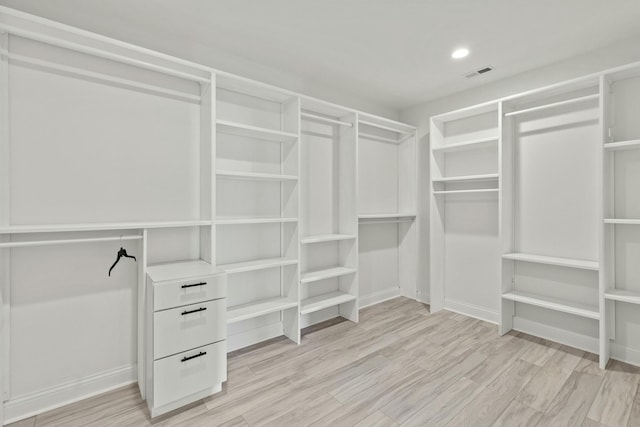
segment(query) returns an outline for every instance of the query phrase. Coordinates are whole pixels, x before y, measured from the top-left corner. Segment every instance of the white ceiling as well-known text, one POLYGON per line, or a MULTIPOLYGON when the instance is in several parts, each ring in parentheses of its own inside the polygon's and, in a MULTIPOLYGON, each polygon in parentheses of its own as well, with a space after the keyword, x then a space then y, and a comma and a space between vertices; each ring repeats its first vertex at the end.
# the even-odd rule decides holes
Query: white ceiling
MULTIPOLYGON (((248 64, 280 71, 297 78, 376 102, 394 109, 399 109, 564 59, 640 33, 640 1, 633 0, 110 0, 0 0, 1 4, 86 29, 191 59, 196 46, 205 46, 221 58, 235 58, 248 64), (450 58, 451 50, 458 45, 468 46, 472 52, 467 59, 455 61, 450 58), (461 75, 486 65, 492 65, 496 69, 487 75, 468 80, 461 75)), ((215 66, 222 62, 212 59, 208 64, 215 66)))

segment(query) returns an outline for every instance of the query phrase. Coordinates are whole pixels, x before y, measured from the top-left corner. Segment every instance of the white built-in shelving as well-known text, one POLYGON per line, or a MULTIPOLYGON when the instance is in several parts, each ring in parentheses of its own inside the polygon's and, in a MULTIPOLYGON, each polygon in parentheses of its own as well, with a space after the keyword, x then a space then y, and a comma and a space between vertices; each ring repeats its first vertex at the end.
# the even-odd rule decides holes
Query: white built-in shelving
POLYGON ((640 219, 632 219, 612 218, 605 218, 604 221, 605 224, 611 224, 630 225, 640 225, 640 219))
POLYGON ((301 283, 309 283, 319 281, 351 274, 355 273, 357 270, 356 268, 344 267, 334 267, 325 269, 312 271, 301 274, 301 283))
POLYGON ((238 123, 222 120, 216 120, 216 128, 217 132, 237 136, 265 140, 265 141, 288 142, 296 141, 298 137, 297 133, 290 132, 254 126, 246 124, 238 123))
POLYGON ((166 221, 144 222, 95 223, 69 224, 20 225, 13 225, 0 228, 0 234, 17 234, 40 233, 88 232, 91 231, 111 231, 124 230, 147 229, 178 228, 206 226, 212 225, 212 220, 188 220, 184 221, 166 221))
POLYGON ((595 271, 599 270, 599 263, 595 261, 565 258, 521 253, 511 253, 502 255, 503 259, 526 262, 551 265, 579 269, 591 270, 595 271))
POLYGON ((230 218, 218 217, 215 222, 215 224, 220 225, 239 225, 262 224, 292 223, 298 222, 298 219, 294 217, 282 218, 257 218, 259 217, 251 218, 230 218))
POLYGON ((605 150, 610 151, 618 151, 631 150, 640 149, 640 139, 632 140, 613 142, 605 143, 604 146, 605 150))
POLYGON ((640 304, 640 291, 633 291, 618 289, 610 289, 604 292, 604 298, 607 300, 623 302, 637 305, 640 304))
POLYGON ((312 235, 306 236, 301 239, 301 244, 305 245, 308 244, 320 243, 340 241, 345 240, 355 240, 357 235, 349 234, 319 234, 317 235, 312 235))
POLYGON ((573 301, 520 291, 514 290, 502 294, 502 299, 540 307, 547 309, 598 320, 600 316, 599 310, 597 305, 589 305, 577 303, 573 301))
POLYGON ((461 142, 451 143, 446 143, 446 140, 443 145, 434 147, 432 152, 439 153, 446 153, 467 150, 479 149, 491 147, 497 147, 499 140, 499 136, 489 136, 465 141, 461 142))
POLYGON ((479 189, 475 189, 453 190, 433 190, 433 194, 448 195, 463 194, 486 193, 498 193, 500 189, 496 188, 481 188, 479 189))
POLYGON ((354 303, 357 298, 355 295, 339 291, 335 291, 327 294, 323 294, 306 299, 301 302, 300 314, 305 315, 319 311, 338 306, 347 303, 354 303))
POLYGON ((297 181, 298 177, 294 175, 271 174, 267 173, 244 172, 238 171, 217 170, 216 174, 219 178, 236 179, 258 180, 273 181, 297 181))
POLYGON ((277 257, 279 258, 271 258, 226 264, 221 264, 217 267, 230 274, 240 273, 285 266, 290 265, 295 265, 299 261, 295 258, 277 257))
POLYGON ((298 300, 290 300, 285 297, 276 297, 252 303, 229 307, 227 311, 227 324, 235 323, 267 315, 275 312, 279 312, 283 310, 294 309, 298 308, 298 300))

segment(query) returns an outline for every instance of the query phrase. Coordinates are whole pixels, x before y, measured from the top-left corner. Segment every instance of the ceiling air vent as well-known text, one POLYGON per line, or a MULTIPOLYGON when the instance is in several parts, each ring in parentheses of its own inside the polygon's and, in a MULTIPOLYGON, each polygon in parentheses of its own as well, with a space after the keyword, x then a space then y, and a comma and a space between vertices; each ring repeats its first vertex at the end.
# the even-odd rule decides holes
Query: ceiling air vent
POLYGON ((489 72, 493 70, 493 66, 487 66, 482 68, 468 73, 464 75, 467 78, 472 78, 489 72))

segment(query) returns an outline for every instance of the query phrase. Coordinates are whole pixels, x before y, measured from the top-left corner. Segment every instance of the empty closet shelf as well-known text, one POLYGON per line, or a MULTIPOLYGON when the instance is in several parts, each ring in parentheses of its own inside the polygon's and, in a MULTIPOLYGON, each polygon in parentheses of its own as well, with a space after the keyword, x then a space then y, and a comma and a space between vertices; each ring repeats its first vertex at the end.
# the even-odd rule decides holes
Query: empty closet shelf
POLYGON ((287 175, 273 174, 263 173, 245 172, 222 170, 217 170, 216 175, 221 178, 232 179, 254 180, 259 181, 297 181, 299 177, 292 175, 287 175))
POLYGON ((628 141, 622 141, 603 144, 606 150, 615 151, 629 150, 636 149, 640 149, 640 140, 626 140, 628 141))
POLYGON ((17 225, 0 228, 0 234, 44 233, 53 232, 72 232, 121 230, 144 229, 169 228, 193 227, 202 226, 210 226, 213 222, 209 220, 188 220, 184 221, 169 221, 145 222, 98 223, 61 224, 39 225, 17 225))
POLYGON ((486 193, 498 193, 499 189, 495 188, 490 188, 492 189, 477 189, 455 190, 445 190, 433 191, 433 194, 449 195, 458 194, 463 194, 486 193))
POLYGON ((502 258, 511 260, 552 265, 580 269, 592 270, 596 271, 599 270, 599 263, 596 261, 573 259, 538 255, 519 253, 512 253, 508 254, 504 254, 502 258))
POLYGON ((300 314, 304 315, 338 305, 356 300, 356 296, 337 291, 330 293, 321 295, 303 300, 301 304, 300 314))
POLYGON ((605 299, 610 300, 624 302, 634 304, 640 304, 640 292, 636 291, 632 291, 615 289, 611 289, 606 291, 604 295, 605 299))
POLYGON ((598 307, 561 299, 550 297, 514 290, 502 294, 502 298, 508 300, 531 305, 579 316, 598 320, 600 316, 598 307))
POLYGON ((416 214, 406 213, 383 213, 381 214, 359 214, 358 217, 361 220, 369 220, 369 219, 373 220, 390 219, 399 218, 412 219, 416 217, 416 214))
POLYGON ((289 142, 294 141, 298 138, 298 134, 294 133, 258 127, 250 125, 221 120, 216 120, 216 128, 217 132, 231 135, 240 136, 271 141, 289 142))
POLYGON ((469 182, 474 182, 491 181, 499 179, 499 174, 495 173, 496 174, 484 174, 461 176, 436 178, 431 179, 433 183, 446 183, 469 182))
POLYGON ((278 267, 296 264, 298 263, 297 259, 280 257, 276 258, 262 259, 244 262, 233 263, 220 265, 216 266, 220 269, 223 270, 228 274, 240 273, 278 267))
POLYGON ((291 300, 284 297, 278 297, 276 298, 268 299, 246 304, 230 307, 227 311, 227 323, 233 323, 284 310, 298 307, 297 301, 291 300))
POLYGON ((344 234, 326 234, 322 235, 311 235, 301 238, 301 244, 309 244, 327 242, 347 240, 352 240, 356 238, 356 235, 344 234))
POLYGON ((308 283, 326 279, 332 278, 354 273, 358 270, 356 268, 344 267, 336 267, 332 268, 314 271, 308 272, 301 275, 300 283, 308 283))
POLYGON ((609 218, 605 218, 604 221, 607 224, 611 224, 630 225, 640 225, 640 219, 627 219, 609 218))
POLYGON ((214 222, 219 225, 233 225, 256 224, 282 223, 298 222, 298 219, 296 218, 219 218, 214 222))
POLYGON ((439 147, 434 147, 432 151, 435 153, 443 153, 467 150, 474 149, 478 149, 492 147, 497 147, 499 138, 500 137, 494 136, 493 137, 481 138, 476 139, 462 142, 447 144, 439 147))

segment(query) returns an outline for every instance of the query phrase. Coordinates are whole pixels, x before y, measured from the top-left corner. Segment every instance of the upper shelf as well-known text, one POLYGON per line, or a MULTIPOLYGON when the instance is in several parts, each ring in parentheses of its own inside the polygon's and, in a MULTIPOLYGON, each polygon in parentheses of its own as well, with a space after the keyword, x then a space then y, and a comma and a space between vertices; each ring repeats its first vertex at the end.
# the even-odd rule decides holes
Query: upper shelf
POLYGON ((214 222, 218 225, 239 225, 260 224, 283 223, 293 223, 298 221, 298 219, 293 217, 278 218, 257 218, 259 217, 251 218, 230 218, 220 217, 214 222))
POLYGON ((608 143, 604 144, 605 150, 614 151, 630 150, 635 149, 640 149, 640 140, 627 140, 629 141, 624 141, 608 143))
POLYGON ((416 214, 410 213, 382 213, 378 214, 359 214, 358 217, 360 220, 377 219, 385 219, 402 218, 406 218, 411 219, 416 217, 416 214))
POLYGON ((250 125, 221 120, 216 120, 217 132, 233 135, 278 142, 292 142, 297 140, 299 134, 288 132, 258 127, 250 125))
POLYGON ((605 218, 603 223, 610 224, 633 225, 640 225, 640 219, 623 219, 609 218, 605 218))
POLYGON ((599 263, 596 261, 573 259, 530 254, 518 253, 510 253, 502 255, 502 258, 511 260, 545 264, 580 269, 592 270, 596 271, 599 270, 599 263))
POLYGON ((46 233, 53 232, 71 232, 94 231, 124 230, 143 229, 170 228, 174 228, 204 226, 208 226, 212 225, 212 221, 208 220, 189 220, 185 221, 169 221, 147 222, 100 223, 45 225, 17 225, 8 227, 0 228, 0 234, 46 233))
POLYGON ((356 239, 356 235, 346 234, 327 234, 323 235, 311 235, 301 238, 301 244, 309 244, 318 243, 339 241, 346 240, 352 240, 356 239))
POLYGON ((617 289, 608 289, 604 294, 605 299, 636 304, 640 304, 640 292, 634 291, 625 290, 617 289))
POLYGON ((443 153, 459 151, 467 150, 472 149, 477 149, 491 147, 497 147, 499 138, 498 136, 489 137, 476 139, 462 142, 449 144, 437 147, 434 147, 432 151, 435 153, 443 153))
POLYGON ((505 113, 504 116, 509 117, 529 113, 560 107, 562 106, 581 103, 599 99, 599 94, 593 94, 589 95, 570 99, 551 103, 538 106, 510 112, 505 113))
POLYGON ((216 175, 222 178, 235 179, 261 180, 268 181, 294 181, 298 180, 298 177, 294 175, 286 175, 263 173, 245 172, 237 171, 221 170, 217 170, 216 175))
POLYGON ((462 176, 435 178, 431 180, 435 183, 444 183, 467 182, 472 182, 491 181, 499 179, 499 173, 494 174, 485 174, 462 176))

